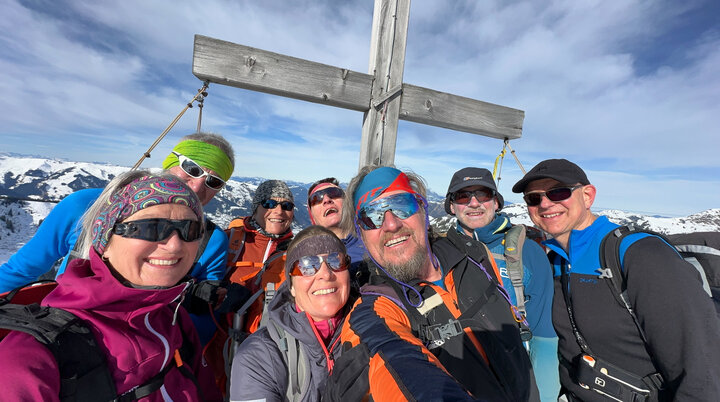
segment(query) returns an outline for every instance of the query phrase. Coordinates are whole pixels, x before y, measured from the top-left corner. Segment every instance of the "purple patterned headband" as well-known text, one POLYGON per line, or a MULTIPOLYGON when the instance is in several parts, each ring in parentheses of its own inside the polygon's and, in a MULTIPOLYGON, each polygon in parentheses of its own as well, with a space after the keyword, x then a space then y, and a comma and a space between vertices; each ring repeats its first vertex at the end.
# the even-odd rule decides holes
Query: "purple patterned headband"
POLYGON ((111 196, 92 226, 93 248, 102 256, 111 236, 114 225, 135 213, 141 210, 152 206, 164 204, 178 204, 188 206, 202 222, 203 218, 201 205, 195 193, 178 179, 171 176, 143 176, 133 181, 111 196))

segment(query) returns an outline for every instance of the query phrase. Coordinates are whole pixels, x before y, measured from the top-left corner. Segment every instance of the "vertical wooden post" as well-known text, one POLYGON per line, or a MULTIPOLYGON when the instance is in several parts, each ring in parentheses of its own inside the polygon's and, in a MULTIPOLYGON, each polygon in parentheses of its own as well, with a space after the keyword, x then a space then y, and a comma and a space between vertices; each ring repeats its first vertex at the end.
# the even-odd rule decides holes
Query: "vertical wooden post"
POLYGON ((367 165, 389 165, 394 163, 399 114, 401 101, 404 64, 409 16, 410 0, 375 0, 370 56, 369 74, 374 76, 369 110, 364 114, 359 167, 367 165))

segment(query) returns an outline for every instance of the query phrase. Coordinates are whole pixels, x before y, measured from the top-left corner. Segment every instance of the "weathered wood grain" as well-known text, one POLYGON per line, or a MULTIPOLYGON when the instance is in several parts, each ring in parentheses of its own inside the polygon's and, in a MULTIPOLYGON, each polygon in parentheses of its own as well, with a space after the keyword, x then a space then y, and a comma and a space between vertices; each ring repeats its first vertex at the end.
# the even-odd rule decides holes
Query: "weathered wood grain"
POLYGON ((368 110, 373 76, 340 68, 275 53, 196 34, 194 46, 193 74, 200 79, 219 84, 257 91, 364 112, 368 110))
POLYGON ((406 84, 404 84, 400 112, 400 119, 414 122, 498 138, 516 139, 521 137, 524 117, 524 111, 464 97, 406 84))

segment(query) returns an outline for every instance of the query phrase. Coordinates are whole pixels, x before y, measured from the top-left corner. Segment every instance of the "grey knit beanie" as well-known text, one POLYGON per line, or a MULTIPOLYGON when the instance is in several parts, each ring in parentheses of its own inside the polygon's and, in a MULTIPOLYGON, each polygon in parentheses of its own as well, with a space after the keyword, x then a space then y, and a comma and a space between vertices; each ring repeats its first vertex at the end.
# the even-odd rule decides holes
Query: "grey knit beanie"
POLYGON ((253 215, 258 206, 265 200, 276 198, 294 201, 293 195, 286 183, 280 180, 268 180, 261 183, 258 187, 253 197, 252 203, 253 205, 253 215))

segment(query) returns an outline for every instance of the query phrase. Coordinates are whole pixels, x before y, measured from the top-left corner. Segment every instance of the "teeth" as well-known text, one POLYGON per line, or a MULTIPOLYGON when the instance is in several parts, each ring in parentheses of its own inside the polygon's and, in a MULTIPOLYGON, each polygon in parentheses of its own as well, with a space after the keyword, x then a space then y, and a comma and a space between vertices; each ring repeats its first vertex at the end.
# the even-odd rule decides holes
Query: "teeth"
POLYGON ((386 248, 387 247, 390 247, 405 241, 410 237, 408 236, 403 236, 401 237, 395 238, 385 243, 386 248))
POLYGON ((313 291, 313 295, 324 295, 333 293, 337 291, 337 289, 335 288, 332 288, 328 289, 321 289, 314 292, 313 291))
POLYGON ((171 260, 151 259, 147 261, 152 265, 156 265, 167 266, 174 265, 178 263, 179 259, 171 260))
POLYGON ((282 223, 286 220, 280 219, 278 219, 270 218, 269 221, 275 223, 282 223))
POLYGON ((323 216, 325 217, 326 216, 330 214, 331 213, 337 213, 338 211, 338 210, 334 208, 329 208, 331 209, 326 210, 323 216))
POLYGON ((560 213, 553 213, 555 214, 552 214, 540 215, 544 218, 552 218, 560 215, 560 213))

